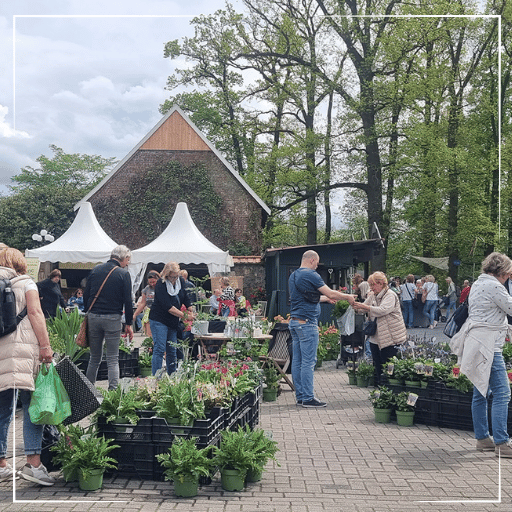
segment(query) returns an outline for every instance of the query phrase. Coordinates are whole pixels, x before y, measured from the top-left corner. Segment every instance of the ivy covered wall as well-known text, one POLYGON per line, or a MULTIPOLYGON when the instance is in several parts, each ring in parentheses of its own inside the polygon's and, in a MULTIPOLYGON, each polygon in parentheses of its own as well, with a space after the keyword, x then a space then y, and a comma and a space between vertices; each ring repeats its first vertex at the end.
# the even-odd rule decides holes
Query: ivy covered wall
POLYGON ((90 199, 99 222, 112 239, 133 249, 141 247, 152 241, 165 229, 172 217, 178 202, 185 202, 196 225, 206 238, 223 250, 229 250, 233 254, 261 254, 262 208, 214 154, 209 151, 138 150, 90 199))

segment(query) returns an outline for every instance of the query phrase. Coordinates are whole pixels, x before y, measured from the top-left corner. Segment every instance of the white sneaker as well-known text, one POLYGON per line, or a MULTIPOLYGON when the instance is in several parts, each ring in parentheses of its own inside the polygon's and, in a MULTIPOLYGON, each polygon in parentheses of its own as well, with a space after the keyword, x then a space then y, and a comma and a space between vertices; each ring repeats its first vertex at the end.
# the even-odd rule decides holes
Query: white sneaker
POLYGON ((49 475, 45 466, 41 463, 39 467, 35 467, 27 463, 18 474, 26 480, 45 486, 51 486, 55 484, 55 479, 49 475))
POLYGON ((9 463, 4 467, 0 467, 0 482, 7 480, 12 478, 13 473, 13 469, 9 463))
POLYGON ((438 324, 438 322, 436 321, 434 321, 433 325, 434 329, 438 324))

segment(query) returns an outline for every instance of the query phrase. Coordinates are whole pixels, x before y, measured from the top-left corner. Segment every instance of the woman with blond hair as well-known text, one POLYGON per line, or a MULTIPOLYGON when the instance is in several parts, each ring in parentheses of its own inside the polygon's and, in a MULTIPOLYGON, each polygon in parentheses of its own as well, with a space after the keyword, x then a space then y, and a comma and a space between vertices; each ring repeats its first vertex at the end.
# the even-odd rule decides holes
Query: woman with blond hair
POLYGON ((377 324, 376 333, 370 337, 370 345, 374 367, 375 387, 380 385, 382 365, 398 353, 397 346, 406 341, 406 329, 403 318, 398 295, 390 290, 385 274, 381 272, 376 272, 369 276, 368 281, 371 290, 363 304, 357 302, 353 305, 354 309, 366 312, 370 320, 376 320, 377 324))
POLYGON ((194 318, 193 306, 187 294, 183 278, 179 276, 180 265, 175 262, 169 262, 164 267, 161 273, 161 278, 156 282, 154 300, 149 315, 150 326, 154 345, 152 359, 152 374, 155 375, 162 366, 164 352, 165 352, 167 373, 170 374, 176 371, 177 356, 176 345, 180 319, 185 317, 194 318), (188 311, 181 311, 181 306, 184 304, 188 311))
POLYGON ((25 454, 27 462, 19 474, 22 478, 44 486, 52 486, 55 482, 41 462, 42 440, 43 426, 32 424, 28 410, 32 394, 35 388, 35 379, 40 367, 40 362, 51 363, 53 354, 50 344, 44 315, 41 307, 37 285, 27 274, 27 263, 22 253, 16 249, 8 248, 0 251, 0 278, 9 279, 16 299, 16 313, 20 316, 25 312, 26 316, 20 321, 15 331, 3 337, 0 344, 0 481, 13 478, 13 468, 6 462, 8 434, 18 395, 23 407, 23 434, 25 454))

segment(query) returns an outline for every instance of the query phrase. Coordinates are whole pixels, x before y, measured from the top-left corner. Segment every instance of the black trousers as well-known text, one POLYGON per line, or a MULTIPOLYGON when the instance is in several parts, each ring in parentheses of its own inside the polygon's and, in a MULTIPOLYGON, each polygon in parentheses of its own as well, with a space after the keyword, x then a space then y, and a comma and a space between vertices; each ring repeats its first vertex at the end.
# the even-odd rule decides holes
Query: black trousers
POLYGON ((389 346, 382 349, 379 349, 378 345, 374 343, 370 343, 370 347, 374 366, 374 380, 375 386, 379 386, 381 382, 381 377, 383 370, 382 365, 388 361, 392 357, 397 355, 398 350, 396 345, 389 346))

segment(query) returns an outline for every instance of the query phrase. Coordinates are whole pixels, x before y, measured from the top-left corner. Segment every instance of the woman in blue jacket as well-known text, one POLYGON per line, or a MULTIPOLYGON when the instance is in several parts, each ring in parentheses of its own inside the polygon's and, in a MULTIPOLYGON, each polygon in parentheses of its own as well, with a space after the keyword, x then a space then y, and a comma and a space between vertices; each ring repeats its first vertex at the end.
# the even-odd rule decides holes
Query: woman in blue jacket
POLYGON ((175 262, 169 262, 164 266, 161 275, 155 286, 155 298, 149 314, 150 327, 153 339, 152 372, 153 376, 162 367, 163 357, 165 351, 167 373, 170 374, 176 371, 177 362, 176 351, 177 334, 180 320, 186 316, 194 318, 195 314, 185 288, 185 282, 179 275, 180 265, 175 262), (183 313, 180 309, 183 303, 189 310, 183 313))

